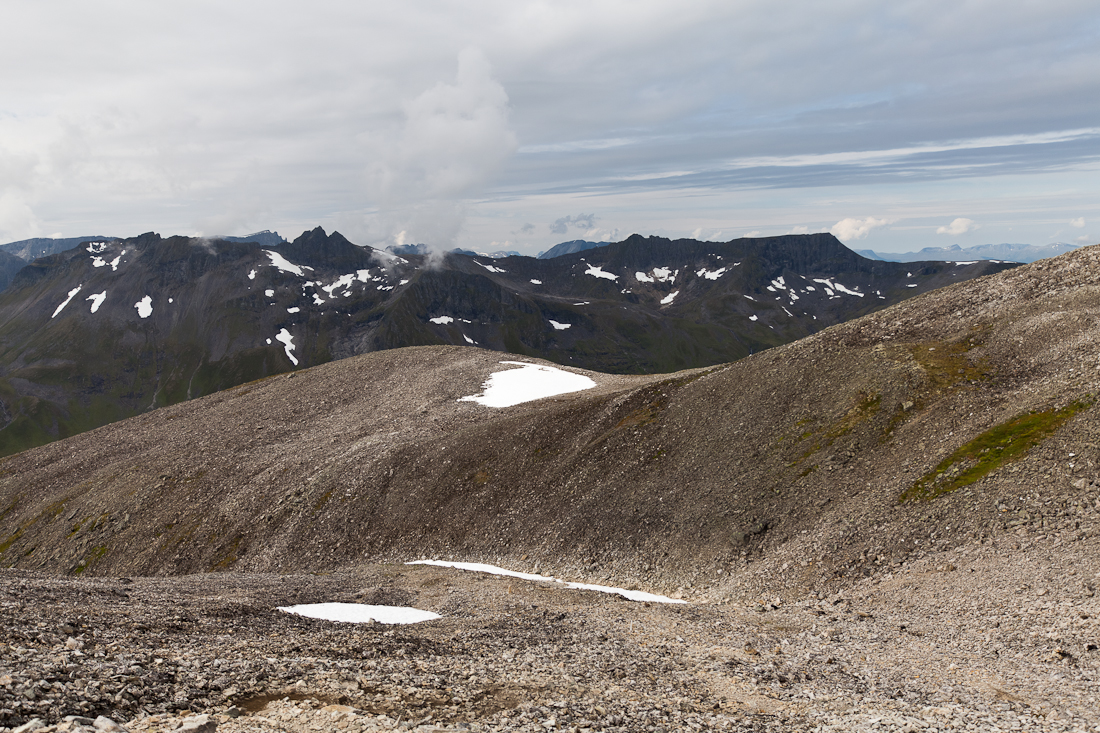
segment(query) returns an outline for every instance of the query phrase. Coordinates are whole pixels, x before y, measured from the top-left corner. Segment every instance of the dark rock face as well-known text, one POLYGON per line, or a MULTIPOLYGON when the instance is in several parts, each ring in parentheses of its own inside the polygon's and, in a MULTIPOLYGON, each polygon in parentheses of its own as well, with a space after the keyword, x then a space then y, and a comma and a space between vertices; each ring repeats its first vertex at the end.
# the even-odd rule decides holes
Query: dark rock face
POLYGON ((92 236, 61 238, 33 238, 0 245, 0 251, 6 252, 28 262, 43 257, 73 249, 84 242, 110 240, 116 238, 98 235, 92 236))
POLYGON ((156 408, 278 373, 377 350, 416 345, 467 345, 544 358, 564 364, 617 373, 654 373, 723 363, 778 345, 937 287, 1006 267, 985 263, 963 266, 941 263, 906 265, 864 260, 828 235, 742 240, 721 244, 637 237, 607 247, 548 260, 520 257, 498 259, 449 254, 436 259, 409 254, 408 258, 357 246, 339 234, 316 229, 273 249, 254 243, 145 235, 125 240, 91 243, 37 260, 18 271, 0 301, 0 454, 7 454, 156 408))

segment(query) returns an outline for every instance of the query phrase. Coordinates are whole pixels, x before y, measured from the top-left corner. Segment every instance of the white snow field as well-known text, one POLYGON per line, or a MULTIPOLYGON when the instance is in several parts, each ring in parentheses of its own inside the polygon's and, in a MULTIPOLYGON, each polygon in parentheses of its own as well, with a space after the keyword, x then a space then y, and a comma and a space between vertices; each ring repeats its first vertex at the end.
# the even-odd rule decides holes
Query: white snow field
POLYGON ((457 401, 472 401, 490 407, 505 407, 557 395, 588 389, 597 386, 591 378, 552 367, 529 363, 504 360, 501 364, 518 366, 522 368, 495 372, 482 385, 483 390, 481 394, 462 397, 457 401))
POLYGON ((410 607, 386 606, 333 602, 324 603, 306 604, 284 607, 277 607, 277 610, 311 618, 347 623, 367 623, 374 621, 385 624, 411 624, 441 618, 439 614, 410 607))
POLYGON ((141 300, 134 304, 140 318, 145 319, 152 315, 153 310, 152 305, 152 297, 146 294, 141 300))
POLYGON ((419 560, 405 563, 409 565, 418 564, 429 565, 517 578, 531 581, 560 583, 571 589, 580 589, 620 595, 632 601, 660 603, 683 604, 685 601, 643 591, 637 591, 613 587, 563 581, 554 577, 537 574, 512 571, 488 564, 479 563, 453 562, 434 560, 419 560))
POLYGON ((275 339, 283 343, 285 353, 294 365, 298 365, 298 360, 293 353, 295 346, 293 343, 293 337, 285 327, 275 336, 275 339))
POLYGON ((61 304, 57 306, 51 317, 51 319, 56 317, 69 303, 73 298, 82 288, 82 284, 68 292, 68 296, 61 304))

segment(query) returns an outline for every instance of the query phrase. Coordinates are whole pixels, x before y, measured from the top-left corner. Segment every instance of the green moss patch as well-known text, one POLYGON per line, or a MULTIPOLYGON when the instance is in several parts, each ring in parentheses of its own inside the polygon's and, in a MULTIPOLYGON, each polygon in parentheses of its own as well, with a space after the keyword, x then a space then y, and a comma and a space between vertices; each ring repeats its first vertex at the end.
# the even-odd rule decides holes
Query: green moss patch
POLYGON ((1038 412, 1029 412, 989 429, 956 450, 931 471, 916 482, 899 497, 900 502, 928 500, 974 483, 1003 465, 1019 460, 1034 446, 1042 442, 1076 413, 1091 406, 1096 400, 1089 398, 1074 402, 1064 407, 1038 412))

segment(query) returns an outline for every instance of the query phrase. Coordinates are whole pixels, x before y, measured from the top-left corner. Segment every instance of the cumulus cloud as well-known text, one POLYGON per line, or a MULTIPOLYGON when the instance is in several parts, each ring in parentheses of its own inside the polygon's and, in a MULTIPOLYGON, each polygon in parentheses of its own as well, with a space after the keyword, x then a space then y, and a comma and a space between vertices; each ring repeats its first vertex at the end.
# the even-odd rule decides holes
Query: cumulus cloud
POLYGON ((1074 228, 1084 228, 1085 224, 1085 220, 1084 217, 1079 217, 1071 220, 1070 223, 1074 228))
POLYGON ((756 238, 762 236, 762 232, 759 230, 755 230, 748 232, 743 235, 744 238, 756 238))
POLYGON ((691 233, 690 238, 698 241, 720 241, 720 238, 723 233, 723 230, 706 229, 700 227, 697 228, 691 233))
POLYGON ((531 223, 524 223, 519 229, 517 233, 528 235, 535 231, 535 225, 531 223))
POLYGON ((567 233, 570 226, 579 229, 591 230, 595 228, 595 224, 598 218, 595 214, 580 214, 567 216, 559 218, 549 225, 550 232, 554 234, 563 235, 567 233))
POLYGON ((455 242, 465 215, 465 201, 479 194, 517 147, 516 136, 509 126, 509 99, 502 85, 493 78, 489 63, 480 49, 467 49, 459 54, 457 74, 453 83, 439 82, 403 105, 403 123, 395 139, 375 138, 376 161, 368 169, 368 190, 377 203, 378 212, 373 223, 377 241, 389 241, 402 231, 410 241, 420 241, 440 250, 455 242))
POLYGON ((977 228, 972 220, 967 218, 956 218, 948 226, 941 226, 936 229, 936 234, 960 235, 977 228))
POLYGON ((873 230, 887 225, 891 222, 886 219, 878 219, 874 217, 868 217, 864 219, 846 218, 833 225, 829 231, 841 241, 846 241, 865 238, 873 230))
POLYGON ((787 234, 808 234, 810 229, 806 226, 796 226, 789 230, 787 234))

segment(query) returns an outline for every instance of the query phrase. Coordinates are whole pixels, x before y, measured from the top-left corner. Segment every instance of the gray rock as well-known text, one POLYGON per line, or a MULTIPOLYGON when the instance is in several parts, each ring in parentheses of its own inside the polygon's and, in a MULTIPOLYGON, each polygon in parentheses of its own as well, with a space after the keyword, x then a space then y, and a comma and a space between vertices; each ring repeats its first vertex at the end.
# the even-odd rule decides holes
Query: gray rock
POLYGON ((178 730, 182 733, 215 733, 217 724, 216 721, 208 715, 205 714, 187 718, 183 724, 178 730))
POLYGON ((13 730, 12 733, 28 733, 31 731, 35 731, 46 727, 46 723, 41 719, 35 718, 13 730))
POLYGON ((129 733, 125 728, 110 718, 100 715, 93 722, 94 729, 106 733, 129 733))

